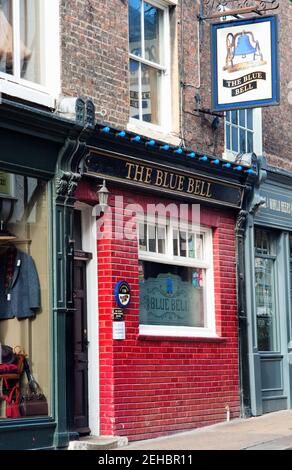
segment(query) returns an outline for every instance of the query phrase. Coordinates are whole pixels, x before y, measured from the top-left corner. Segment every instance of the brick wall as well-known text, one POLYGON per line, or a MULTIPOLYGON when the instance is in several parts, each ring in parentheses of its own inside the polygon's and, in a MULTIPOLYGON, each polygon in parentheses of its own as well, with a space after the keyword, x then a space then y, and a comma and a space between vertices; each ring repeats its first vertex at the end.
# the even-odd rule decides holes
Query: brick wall
MULTIPOLYGON (((113 125, 124 127, 128 120, 129 105, 128 90, 128 27, 127 0, 61 0, 61 36, 62 58, 62 93, 67 96, 74 96, 79 95, 92 98, 95 103, 97 112, 106 111, 104 120, 113 125)), ((102 116, 97 113, 98 120, 103 120, 102 116)))
MULTIPOLYGON (((100 367, 100 400, 101 434, 125 435, 131 440, 148 438, 223 421, 226 417, 225 406, 230 405, 232 419, 239 416, 238 348, 237 340, 235 263, 234 217, 232 213, 209 209, 201 213, 201 222, 214 224, 214 258, 216 321, 218 335, 222 337, 222 341, 195 340, 139 337, 138 240, 113 240, 108 236, 98 242, 99 295, 100 367), (112 294, 116 281, 125 279, 130 283, 133 295, 130 307, 126 309, 126 340, 112 340, 112 309, 116 305, 112 294)), ((124 193, 124 205, 135 202, 143 206, 147 203, 158 203, 157 198, 145 196, 137 197, 133 194, 124 193)), ((117 227, 122 228, 123 222, 133 214, 125 212, 124 206, 116 207, 117 227)), ((111 195, 115 191, 111 187, 111 195)))
MULTIPOLYGON (((97 113, 97 120, 122 128, 126 126, 129 116, 128 77, 128 0, 61 0, 62 75, 62 92, 66 95, 73 96, 78 94, 93 98, 98 112, 105 110, 105 118, 97 113)), ((222 118, 218 130, 213 131, 211 126, 214 116, 195 112, 196 103, 195 94, 201 97, 200 109, 209 109, 211 105, 211 93, 209 37, 209 21, 202 22, 200 29, 200 68, 198 61, 198 43, 197 16, 199 12, 199 3, 192 0, 185 0, 172 11, 173 23, 178 29, 179 80, 186 84, 181 93, 182 102, 181 127, 180 137, 187 146, 191 146, 199 152, 220 155, 224 148, 224 126, 222 118)), ((271 164, 292 170, 290 151, 292 145, 292 135, 291 131, 292 121, 292 88, 288 87, 292 79, 292 30, 290 26, 292 21, 292 3, 288 0, 281 0, 280 7, 276 12, 280 20, 280 40, 281 106, 263 109, 263 137, 264 153, 271 164)))
MULTIPOLYGON (((79 95, 92 98, 95 103, 97 112, 105 110, 105 118, 97 113, 98 120, 120 128, 125 128, 129 118, 128 65, 128 0, 61 0, 62 80, 62 93, 67 96, 74 96, 79 95)), ((179 5, 171 13, 173 27, 178 27, 179 79, 187 85, 182 91, 183 111, 181 119, 182 129, 180 136, 187 146, 194 146, 198 152, 213 154, 217 154, 222 151, 223 135, 223 120, 218 131, 213 132, 211 128, 212 116, 194 113, 195 103, 195 94, 199 93, 202 99, 201 108, 210 108, 210 78, 209 55, 209 28, 208 23, 201 28, 202 49, 201 58, 201 89, 196 88, 199 83, 198 66, 198 40, 196 16, 199 12, 198 2, 191 0, 184 0, 182 12, 179 5)))
POLYGON ((263 109, 263 141, 264 153, 267 157, 269 162, 273 165, 287 169, 292 171, 292 156, 291 152, 292 144, 292 134, 291 130, 292 126, 292 30, 291 26, 292 22, 292 2, 289 0, 281 0, 279 9, 274 12, 278 14, 279 20, 279 33, 280 75, 280 93, 281 105, 263 109))

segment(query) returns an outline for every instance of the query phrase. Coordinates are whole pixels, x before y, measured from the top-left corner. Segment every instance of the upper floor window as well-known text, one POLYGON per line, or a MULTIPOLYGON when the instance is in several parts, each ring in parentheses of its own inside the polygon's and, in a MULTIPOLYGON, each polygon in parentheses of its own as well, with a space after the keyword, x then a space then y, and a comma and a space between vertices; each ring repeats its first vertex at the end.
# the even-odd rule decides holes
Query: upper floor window
POLYGON ((52 96, 57 94, 59 66, 58 58, 59 54, 58 39, 59 7, 59 0, 6 0, 0 0, 0 78, 5 79, 0 81, 0 92, 30 101, 34 101, 47 106, 52 106, 53 102, 52 96))
POLYGON ((141 122, 163 127, 167 127, 167 121, 169 118, 169 104, 170 100, 168 95, 169 85, 169 63, 170 57, 169 50, 170 46, 169 41, 169 16, 166 2, 159 0, 129 0, 129 45, 130 95, 130 118, 141 122))
POLYGON ((261 113, 261 109, 242 109, 240 110, 227 111, 225 115, 225 157, 235 159, 236 155, 254 152, 257 156, 262 154, 262 132, 261 113))

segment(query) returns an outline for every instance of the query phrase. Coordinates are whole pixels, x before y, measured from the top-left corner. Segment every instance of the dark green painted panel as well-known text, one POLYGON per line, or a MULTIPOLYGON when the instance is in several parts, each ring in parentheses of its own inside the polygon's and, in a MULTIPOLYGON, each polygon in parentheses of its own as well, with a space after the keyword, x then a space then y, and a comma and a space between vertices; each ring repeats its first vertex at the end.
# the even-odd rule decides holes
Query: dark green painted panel
POLYGON ((31 424, 23 422, 23 424, 11 428, 7 427, 0 428, 0 450, 21 450, 46 449, 53 448, 54 442, 55 423, 39 424, 31 424))
POLYGON ((60 144, 33 136, 28 135, 15 132, 6 129, 0 128, 0 165, 3 170, 14 171, 19 172, 21 166, 21 171, 33 175, 37 174, 49 177, 54 176, 58 155, 60 148, 60 144))

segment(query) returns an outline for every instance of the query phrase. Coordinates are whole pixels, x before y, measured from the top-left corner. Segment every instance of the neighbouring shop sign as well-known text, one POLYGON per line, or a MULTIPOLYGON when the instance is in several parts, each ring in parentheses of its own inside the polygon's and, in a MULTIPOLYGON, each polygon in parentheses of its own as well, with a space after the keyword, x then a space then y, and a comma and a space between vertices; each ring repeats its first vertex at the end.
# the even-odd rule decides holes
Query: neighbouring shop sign
POLYGON ((222 180, 195 174, 192 172, 179 171, 168 166, 135 160, 127 157, 112 155, 105 155, 93 153, 86 159, 86 171, 89 175, 101 177, 114 181, 150 189, 170 194, 172 193, 186 196, 200 200, 204 200, 216 204, 223 204, 232 207, 241 208, 243 193, 243 187, 239 184, 226 182, 222 180))
POLYGON ((277 53, 278 44, 277 39, 277 15, 268 17, 222 22, 211 25, 211 37, 212 43, 211 47, 212 75, 212 110, 221 111, 251 107, 259 107, 279 104, 279 71, 277 53))
POLYGON ((259 223, 270 226, 271 225, 279 227, 292 229, 292 192, 287 191, 287 187, 282 187, 278 185, 274 185, 273 183, 265 182, 261 190, 260 195, 264 201, 256 215, 256 222, 259 223))

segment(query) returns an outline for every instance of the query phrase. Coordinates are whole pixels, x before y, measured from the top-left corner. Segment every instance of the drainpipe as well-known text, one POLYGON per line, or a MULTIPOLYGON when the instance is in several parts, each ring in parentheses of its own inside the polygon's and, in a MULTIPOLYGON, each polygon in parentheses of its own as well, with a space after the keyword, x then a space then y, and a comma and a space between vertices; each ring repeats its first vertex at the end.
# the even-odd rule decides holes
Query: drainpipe
POLYGON ((245 418, 251 416, 250 389, 248 353, 248 333, 246 299, 246 284, 245 280, 247 274, 245 268, 245 231, 248 214, 247 210, 241 210, 237 218, 235 231, 237 252, 236 262, 237 272, 237 288, 238 310, 238 349, 239 367, 241 416, 245 418))
POLYGON ((237 259, 237 288, 238 310, 238 336, 239 340, 238 345, 240 388, 241 415, 246 418, 251 416, 251 400, 250 381, 249 358, 248 324, 247 309, 247 291, 246 280, 251 274, 246 272, 245 261, 245 232, 247 223, 250 219, 255 217, 256 213, 265 202, 265 198, 261 194, 260 190, 263 183, 267 179, 266 162, 265 157, 256 157, 254 154, 254 165, 257 169, 257 176, 251 185, 247 184, 243 207, 245 208, 240 211, 237 218, 235 231, 236 237, 237 259))

